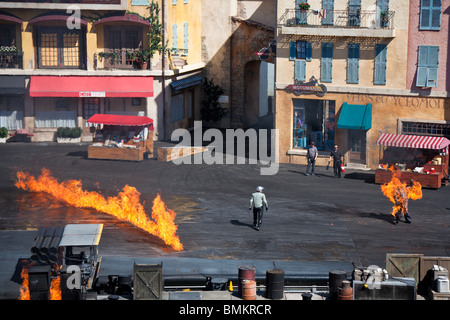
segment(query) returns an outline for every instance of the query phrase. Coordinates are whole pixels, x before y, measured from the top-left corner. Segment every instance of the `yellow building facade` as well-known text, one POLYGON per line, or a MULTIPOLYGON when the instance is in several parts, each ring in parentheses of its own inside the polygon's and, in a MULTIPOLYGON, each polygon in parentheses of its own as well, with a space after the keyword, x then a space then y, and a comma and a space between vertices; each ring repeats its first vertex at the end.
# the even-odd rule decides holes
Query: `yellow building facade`
POLYGON ((160 9, 159 18, 164 25, 164 41, 169 50, 162 54, 158 51, 146 64, 141 62, 141 49, 149 49, 150 18, 149 0, 121 0, 81 1, 75 4, 71 1, 19 1, 15 2, 0 3, 0 31, 2 35, 0 55, 0 120, 12 135, 19 129, 28 133, 31 141, 54 141, 57 126, 79 127, 83 129, 82 140, 88 141, 93 138, 86 120, 94 113, 109 113, 129 115, 146 115, 154 120, 155 139, 167 139, 174 128, 187 127, 199 113, 201 73, 204 65, 201 60, 201 20, 195 18, 200 15, 201 0, 157 1, 160 9), (102 85, 108 81, 131 79, 141 85, 148 82, 142 79, 153 79, 153 88, 141 89, 141 93, 110 96, 108 89, 98 93, 94 87, 88 96, 77 89, 77 81, 83 77, 97 77, 102 85), (55 92, 47 95, 32 92, 32 84, 48 76, 57 76, 73 85, 74 96, 55 92), (172 25, 179 25, 177 36, 179 40, 177 48, 172 47, 172 25), (180 54, 180 45, 184 50, 180 54))

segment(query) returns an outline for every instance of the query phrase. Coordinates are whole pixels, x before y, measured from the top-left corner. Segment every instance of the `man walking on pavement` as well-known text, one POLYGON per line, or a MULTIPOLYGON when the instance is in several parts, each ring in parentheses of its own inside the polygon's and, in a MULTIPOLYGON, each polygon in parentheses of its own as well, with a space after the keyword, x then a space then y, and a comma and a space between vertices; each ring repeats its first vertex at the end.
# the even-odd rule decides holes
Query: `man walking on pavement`
POLYGON ((336 145, 335 145, 333 150, 330 155, 329 162, 332 160, 333 160, 334 178, 341 178, 341 174, 342 168, 341 170, 342 158, 342 154, 340 150, 338 150, 338 146, 336 145))
POLYGON ((311 145, 307 152, 307 167, 306 174, 308 177, 311 171, 311 175, 315 175, 315 163, 318 155, 318 151, 316 147, 314 142, 311 142, 311 145))
POLYGON ((249 210, 253 210, 253 224, 258 232, 262 223, 264 206, 267 211, 268 209, 268 203, 264 193, 262 192, 264 188, 261 186, 256 187, 256 192, 253 193, 250 199, 249 210))

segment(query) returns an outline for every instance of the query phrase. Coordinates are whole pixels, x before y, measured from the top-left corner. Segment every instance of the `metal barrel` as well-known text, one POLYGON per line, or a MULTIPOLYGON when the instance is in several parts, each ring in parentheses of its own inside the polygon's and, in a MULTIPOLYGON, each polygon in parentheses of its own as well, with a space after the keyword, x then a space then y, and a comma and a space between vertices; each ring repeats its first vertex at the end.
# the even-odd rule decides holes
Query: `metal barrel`
POLYGON ((40 252, 45 254, 46 253, 50 250, 49 249, 54 233, 55 229, 52 227, 50 227, 46 229, 44 233, 44 240, 40 248, 40 252))
POLYGON ((329 299, 332 300, 336 300, 338 296, 338 292, 339 288, 344 280, 347 280, 347 272, 343 270, 331 270, 333 271, 329 271, 329 299))
POLYGON ((245 279, 241 281, 242 285, 242 298, 245 300, 255 300, 256 298, 256 281, 252 279, 245 279))
POLYGON ((271 299, 282 299, 284 296, 284 271, 280 269, 268 269, 266 272, 266 298, 271 299))
POLYGON ((245 266, 240 266, 238 269, 238 290, 239 296, 243 297, 242 296, 242 281, 245 280, 255 280, 256 270, 257 269, 253 266, 243 265, 245 266))
POLYGON ((346 280, 344 280, 339 288, 338 293, 338 300, 353 300, 353 289, 352 289, 350 281, 346 280))

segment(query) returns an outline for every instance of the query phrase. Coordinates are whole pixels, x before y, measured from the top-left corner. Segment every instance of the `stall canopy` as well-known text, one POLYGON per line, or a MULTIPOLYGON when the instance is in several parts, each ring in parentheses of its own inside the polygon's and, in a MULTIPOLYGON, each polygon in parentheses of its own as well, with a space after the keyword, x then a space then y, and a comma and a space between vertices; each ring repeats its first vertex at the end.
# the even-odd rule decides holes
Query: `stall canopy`
POLYGON ((426 149, 442 149, 446 147, 450 144, 450 140, 444 137, 429 136, 407 135, 390 134, 386 133, 382 133, 377 140, 377 145, 381 145, 395 147, 413 148, 426 149))
POLYGON ((30 96, 33 97, 135 97, 153 97, 153 77, 137 77, 125 76, 121 77, 101 76, 31 76, 30 83, 30 96))
POLYGON ((342 129, 346 129, 367 130, 371 128, 372 120, 372 104, 362 105, 355 105, 349 104, 345 102, 342 107, 340 113, 339 120, 338 118, 337 128, 342 129))
POLYGON ((88 119, 88 123, 99 124, 111 125, 124 126, 143 126, 150 125, 149 130, 153 130, 153 119, 143 116, 116 115, 108 114, 96 114, 88 119))

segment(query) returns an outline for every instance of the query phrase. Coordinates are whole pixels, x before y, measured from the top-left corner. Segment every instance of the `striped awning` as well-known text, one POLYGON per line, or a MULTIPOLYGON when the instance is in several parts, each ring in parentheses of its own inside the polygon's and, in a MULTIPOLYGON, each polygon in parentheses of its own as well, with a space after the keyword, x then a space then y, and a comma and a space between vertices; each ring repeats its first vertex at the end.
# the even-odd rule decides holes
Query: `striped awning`
POLYGON ((382 133, 377 140, 377 145, 381 145, 395 147, 413 148, 426 149, 442 149, 446 147, 450 144, 450 140, 444 137, 429 136, 407 135, 390 134, 386 133, 382 133))

